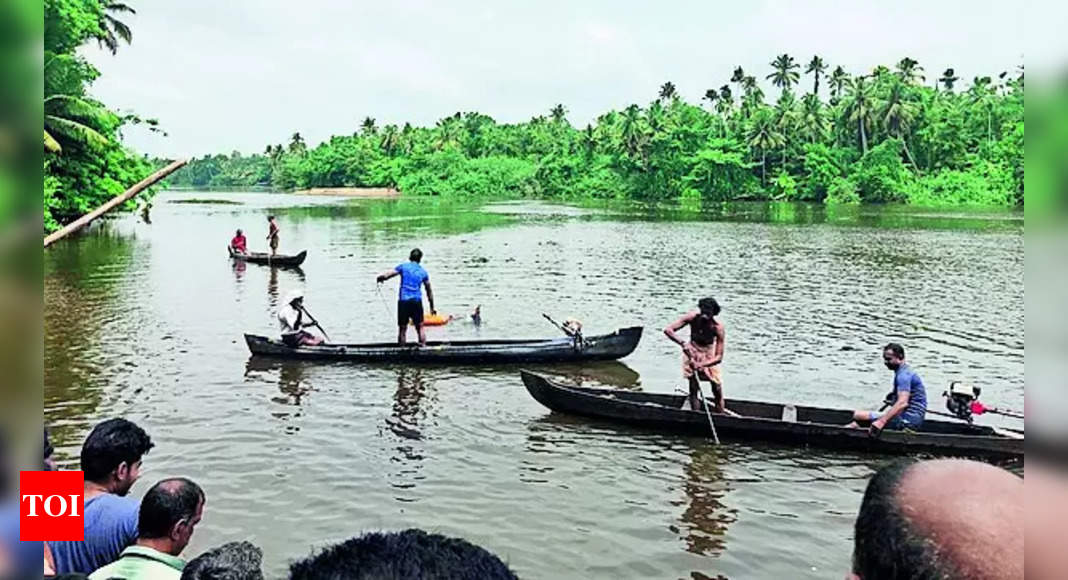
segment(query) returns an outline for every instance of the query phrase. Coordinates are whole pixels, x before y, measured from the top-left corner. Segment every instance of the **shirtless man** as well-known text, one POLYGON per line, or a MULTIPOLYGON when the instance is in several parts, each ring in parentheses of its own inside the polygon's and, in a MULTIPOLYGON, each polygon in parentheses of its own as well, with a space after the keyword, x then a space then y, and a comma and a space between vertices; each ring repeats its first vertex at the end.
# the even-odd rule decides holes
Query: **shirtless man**
POLYGON ((690 311, 664 329, 664 335, 683 348, 683 374, 689 383, 689 401, 692 409, 696 410, 700 409, 700 380, 705 380, 709 382, 715 398, 715 412, 735 414, 726 409, 719 366, 723 358, 725 339, 724 325, 714 318, 721 310, 715 298, 707 297, 699 301, 697 310, 690 311), (690 339, 687 343, 675 333, 687 325, 690 329, 690 339))

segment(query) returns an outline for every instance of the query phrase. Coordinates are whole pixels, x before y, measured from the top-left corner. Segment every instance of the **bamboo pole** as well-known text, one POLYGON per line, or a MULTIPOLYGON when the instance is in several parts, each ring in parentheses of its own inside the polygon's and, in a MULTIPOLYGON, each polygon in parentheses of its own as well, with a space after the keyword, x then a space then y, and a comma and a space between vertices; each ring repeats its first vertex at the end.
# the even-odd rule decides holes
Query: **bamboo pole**
POLYGON ((117 206, 127 201, 139 193, 180 168, 187 163, 187 159, 180 159, 159 170, 133 186, 121 194, 113 198, 96 209, 86 214, 55 232, 44 238, 44 247, 46 248, 55 242, 82 228, 93 220, 101 216, 117 206))

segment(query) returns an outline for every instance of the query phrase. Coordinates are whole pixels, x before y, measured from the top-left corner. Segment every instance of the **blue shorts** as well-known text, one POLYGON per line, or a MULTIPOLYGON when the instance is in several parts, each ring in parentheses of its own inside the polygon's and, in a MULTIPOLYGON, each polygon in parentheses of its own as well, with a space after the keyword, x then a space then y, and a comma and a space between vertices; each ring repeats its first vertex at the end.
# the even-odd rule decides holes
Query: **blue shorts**
MULTIPOLYGON (((906 416, 902 413, 894 417, 886 424, 885 428, 893 430, 913 429, 917 429, 921 427, 923 421, 911 416, 906 416)), ((869 420, 873 422, 881 417, 883 413, 875 412, 869 412, 869 420)))

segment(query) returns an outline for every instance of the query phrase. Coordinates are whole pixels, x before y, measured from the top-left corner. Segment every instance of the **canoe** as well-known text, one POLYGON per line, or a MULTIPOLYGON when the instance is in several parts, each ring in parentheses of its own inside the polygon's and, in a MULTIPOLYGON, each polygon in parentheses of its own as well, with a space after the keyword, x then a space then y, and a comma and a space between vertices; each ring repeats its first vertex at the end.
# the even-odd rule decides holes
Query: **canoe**
POLYGON ((262 253, 254 252, 243 254, 234 252, 233 249, 228 247, 228 253, 233 259, 250 263, 267 265, 281 267, 295 267, 301 265, 304 261, 307 254, 306 250, 294 255, 287 255, 277 254, 273 257, 267 253, 262 253))
POLYGON ((643 327, 630 327, 605 335, 585 337, 579 345, 571 338, 447 341, 428 342, 426 348, 411 344, 402 347, 395 343, 347 344, 326 344, 315 346, 288 347, 277 339, 245 333, 246 342, 253 355, 308 359, 343 360, 359 362, 432 363, 476 363, 481 364, 575 362, 619 359, 633 352, 641 338, 643 327))
MULTIPOLYGON (((939 455, 972 456, 1000 459, 1022 458, 1024 453, 1023 433, 976 425, 927 419, 920 430, 913 432, 885 430, 875 439, 864 429, 843 427, 852 420, 852 411, 728 399, 729 409, 743 416, 735 417, 712 413, 717 433, 721 439, 738 441, 753 440, 776 442, 804 446, 833 448, 896 454, 926 453, 939 455)), ((660 430, 711 436, 711 430, 706 413, 682 408, 686 395, 660 394, 611 389, 569 386, 530 371, 521 371, 522 379, 529 393, 540 403, 553 411, 660 430)))

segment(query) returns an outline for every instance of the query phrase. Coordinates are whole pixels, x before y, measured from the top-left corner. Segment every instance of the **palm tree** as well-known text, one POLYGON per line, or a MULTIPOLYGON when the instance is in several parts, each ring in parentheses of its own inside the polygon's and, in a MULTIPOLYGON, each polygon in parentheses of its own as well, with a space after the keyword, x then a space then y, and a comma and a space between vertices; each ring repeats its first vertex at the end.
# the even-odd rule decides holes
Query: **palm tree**
POLYGON ((719 97, 719 92, 715 89, 708 89, 705 93, 703 99, 709 101, 710 105, 715 106, 717 101, 719 97))
POLYGON ((592 158, 596 148, 597 142, 597 138, 594 132, 594 130, 591 124, 588 124, 582 134, 581 141, 583 148, 585 151, 587 159, 592 158))
POLYGON ((637 105, 632 104, 624 110, 621 129, 621 136, 626 153, 633 158, 637 156, 643 144, 645 137, 644 129, 641 126, 640 110, 637 105))
POLYGON ((805 70, 806 74, 813 74, 814 78, 814 83, 813 94, 819 95, 820 77, 828 67, 821 57, 817 56, 813 56, 811 61, 808 64, 805 70))
POLYGON ((862 147, 862 153, 866 154, 868 149, 867 132, 871 125, 874 106, 874 98, 872 86, 865 76, 858 76, 850 82, 848 88, 847 101, 844 112, 849 122, 857 124, 859 137, 862 147))
POLYGON ((890 136, 898 138, 902 141, 907 157, 914 168, 918 169, 907 144, 906 135, 917 114, 916 106, 905 99, 903 82, 896 82, 891 88, 889 94, 881 112, 881 120, 887 132, 890 136))
POLYGON ((743 81, 746 77, 746 74, 741 66, 737 66, 733 71, 730 81, 732 83, 738 84, 740 88, 743 81))
POLYGON ((61 142, 83 145, 107 145, 108 139, 91 125, 100 125, 107 122, 107 117, 111 115, 107 110, 94 102, 83 98, 70 95, 56 94, 44 98, 44 122, 43 135, 44 149, 52 153, 60 153, 62 149, 61 142))
POLYGON ((301 154, 306 151, 306 145, 300 133, 296 132, 291 136, 291 140, 287 150, 291 153, 301 154))
POLYGON ((744 90, 743 102, 748 114, 750 110, 760 105, 763 101, 764 97, 764 93, 757 83, 755 77, 751 76, 746 76, 742 81, 743 90, 744 90))
POLYGON ((566 109, 563 104, 558 104, 552 108, 550 112, 553 122, 559 124, 566 122, 566 109))
POLYGON ((818 97, 815 93, 811 93, 803 97, 799 124, 799 128, 803 134, 808 136, 811 143, 815 143, 823 139, 828 127, 822 104, 818 97))
POLYGON ((448 116, 436 122, 436 127, 438 131, 438 139, 436 145, 437 149, 441 150, 452 144, 457 143, 459 139, 459 124, 457 116, 448 116))
POLYGON ((942 84, 943 88, 948 92, 953 92, 954 86, 959 77, 955 75, 955 68, 946 68, 938 82, 942 84))
POLYGON ((770 63, 774 70, 772 74, 767 75, 766 79, 771 79, 774 85, 780 87, 784 92, 790 89, 791 86, 799 81, 799 74, 796 70, 800 68, 791 55, 785 54, 778 55, 775 60, 770 63))
POLYGON ((389 124, 384 128, 380 144, 387 156, 391 156, 398 146, 400 138, 396 125, 389 124))
POLYGON ((98 43, 102 46, 106 47, 112 54, 116 54, 120 38, 128 44, 132 42, 132 32, 127 25, 108 13, 109 12, 118 13, 122 12, 136 15, 136 11, 131 7, 125 4, 119 3, 109 3, 104 6, 104 10, 100 24, 100 36, 98 36, 98 43))
POLYGON ((646 120, 654 136, 655 135, 660 132, 665 123, 665 113, 664 109, 659 101, 653 101, 646 113, 646 120))
POLYGON ((773 149, 781 146, 785 143, 785 139, 778 131, 774 117, 771 111, 767 109, 760 109, 752 120, 748 136, 748 146, 761 150, 761 175, 762 185, 766 185, 766 154, 768 149, 773 149))
POLYGON ((368 116, 362 121, 360 129, 363 134, 373 136, 377 134, 376 120, 368 116))
POLYGON ((831 87, 832 95, 832 102, 836 102, 849 82, 849 74, 845 72, 841 66, 837 66, 832 72, 830 76, 829 83, 831 87))
POLYGON ((905 57, 897 63, 898 75, 906 84, 914 84, 918 81, 924 80, 923 67, 919 66, 917 61, 909 57, 905 57))
POLYGON ((677 97, 677 93, 675 85, 669 81, 661 85, 659 93, 659 99, 663 101, 669 100, 673 99, 677 97))
POLYGON ((975 77, 973 81, 973 85, 969 91, 972 103, 979 105, 986 110, 987 115, 988 141, 993 141, 992 126, 992 112, 994 99, 994 95, 991 89, 992 79, 987 76, 982 77, 975 77))

